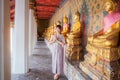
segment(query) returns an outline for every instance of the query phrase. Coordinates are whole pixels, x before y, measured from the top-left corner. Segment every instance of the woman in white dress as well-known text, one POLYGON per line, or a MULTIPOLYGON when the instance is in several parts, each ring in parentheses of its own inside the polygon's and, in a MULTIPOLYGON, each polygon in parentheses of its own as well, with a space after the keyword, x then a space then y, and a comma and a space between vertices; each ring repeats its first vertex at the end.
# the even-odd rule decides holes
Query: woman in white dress
POLYGON ((61 27, 62 26, 58 25, 55 27, 55 31, 56 33, 51 37, 50 42, 50 44, 52 44, 54 48, 52 48, 52 71, 55 75, 54 76, 54 80, 58 80, 59 79, 59 75, 63 74, 64 73, 63 69, 64 70, 63 66, 64 68, 64 49, 65 41, 63 35, 61 35, 61 27))

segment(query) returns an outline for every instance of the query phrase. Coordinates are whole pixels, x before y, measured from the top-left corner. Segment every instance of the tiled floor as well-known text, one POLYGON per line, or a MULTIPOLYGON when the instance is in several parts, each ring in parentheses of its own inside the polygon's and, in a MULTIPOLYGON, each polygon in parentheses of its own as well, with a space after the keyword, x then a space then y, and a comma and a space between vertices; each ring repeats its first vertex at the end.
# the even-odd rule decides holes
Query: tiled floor
MULTIPOLYGON (((52 64, 52 61, 51 63, 52 59, 50 58, 52 58, 51 54, 45 43, 46 42, 40 41, 38 42, 37 42, 34 50, 32 55, 30 57, 29 65, 30 63, 29 67, 30 65, 30 72, 25 74, 12 74, 12 80, 53 80, 52 66, 51 68, 52 64)), ((64 76, 60 76, 62 77, 58 80, 66 80, 68 79, 64 76)))

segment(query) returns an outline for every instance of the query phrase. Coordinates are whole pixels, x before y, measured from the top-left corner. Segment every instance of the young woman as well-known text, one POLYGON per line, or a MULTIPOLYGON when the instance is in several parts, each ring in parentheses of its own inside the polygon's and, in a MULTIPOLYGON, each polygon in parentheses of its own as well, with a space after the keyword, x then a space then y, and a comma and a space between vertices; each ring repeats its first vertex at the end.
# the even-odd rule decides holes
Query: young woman
POLYGON ((55 28, 55 34, 51 37, 50 42, 50 44, 53 44, 54 50, 53 48, 52 55, 52 70, 55 75, 54 76, 54 80, 58 80, 59 79, 59 75, 63 74, 63 66, 64 62, 63 64, 64 60, 63 61, 64 57, 64 47, 65 41, 63 35, 61 35, 61 26, 59 25, 58 24, 55 28))

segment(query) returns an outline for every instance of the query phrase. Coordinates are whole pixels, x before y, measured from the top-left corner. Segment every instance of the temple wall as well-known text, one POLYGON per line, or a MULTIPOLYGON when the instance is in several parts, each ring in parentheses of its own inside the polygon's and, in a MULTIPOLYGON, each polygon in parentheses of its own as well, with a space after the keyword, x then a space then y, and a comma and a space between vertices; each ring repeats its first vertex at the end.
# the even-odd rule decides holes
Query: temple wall
MULTIPOLYGON (((101 0, 103 1, 99 0, 66 0, 68 1, 64 2, 64 4, 60 6, 56 12, 52 17, 50 21, 49 25, 53 25, 55 23, 59 20, 63 23, 62 20, 65 14, 66 15, 68 16, 71 27, 72 28, 73 23, 73 19, 74 13, 78 10, 81 14, 81 21, 83 25, 83 40, 86 45, 87 37, 87 35, 90 34, 96 33, 98 31, 103 28, 103 19, 106 14, 107 14, 104 10, 104 4, 106 0, 101 0)), ((119 9, 120 11, 120 6, 119 9)))
MULTIPOLYGON (((104 4, 106 0, 67 0, 56 12, 52 17, 50 21, 49 25, 53 25, 55 22, 56 24, 59 19, 63 24, 62 20, 65 14, 66 15, 68 16, 71 27, 72 28, 73 23, 73 19, 74 13, 78 10, 81 14, 81 20, 83 27, 83 40, 84 44, 83 46, 85 47, 87 43, 87 38, 88 34, 93 34, 97 32, 102 29, 104 25, 103 24, 103 20, 107 13, 104 10, 104 4)), ((79 63, 74 64, 74 65, 66 61, 65 62, 65 67, 64 65, 65 74, 69 80, 92 80, 89 76, 82 72, 81 69, 78 68, 79 64, 79 63)), ((118 9, 120 12, 120 0, 119 0, 119 4, 118 9)), ((89 72, 88 74, 90 74, 89 72)))

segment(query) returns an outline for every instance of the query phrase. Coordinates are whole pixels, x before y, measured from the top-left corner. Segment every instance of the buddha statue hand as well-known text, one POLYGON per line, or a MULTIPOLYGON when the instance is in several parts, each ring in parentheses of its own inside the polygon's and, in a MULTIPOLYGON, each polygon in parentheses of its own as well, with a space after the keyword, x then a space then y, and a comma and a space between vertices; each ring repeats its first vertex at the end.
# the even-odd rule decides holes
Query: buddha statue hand
POLYGON ((69 33, 65 35, 67 35, 67 37, 71 34, 69 33))
POLYGON ((74 35, 75 34, 71 32, 70 35, 74 35))
POLYGON ((91 34, 89 35, 87 36, 89 37, 93 37, 93 35, 91 34))

